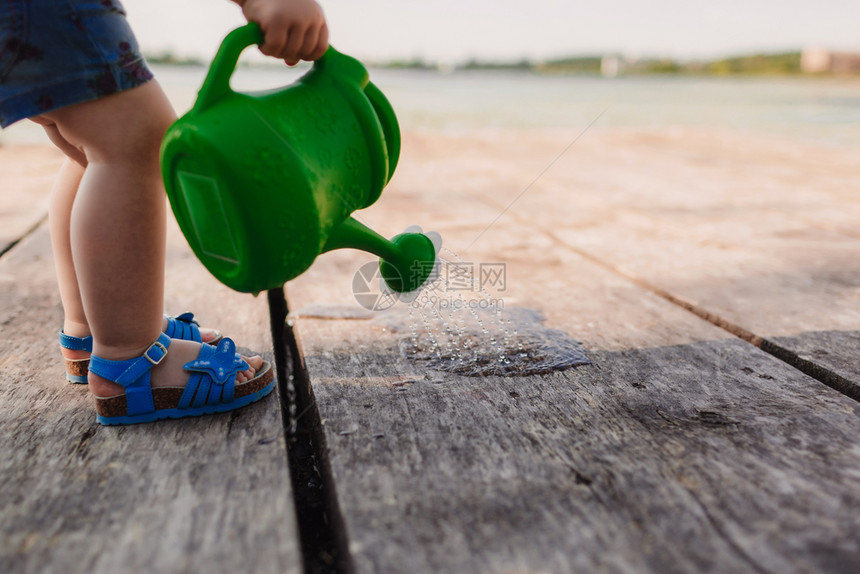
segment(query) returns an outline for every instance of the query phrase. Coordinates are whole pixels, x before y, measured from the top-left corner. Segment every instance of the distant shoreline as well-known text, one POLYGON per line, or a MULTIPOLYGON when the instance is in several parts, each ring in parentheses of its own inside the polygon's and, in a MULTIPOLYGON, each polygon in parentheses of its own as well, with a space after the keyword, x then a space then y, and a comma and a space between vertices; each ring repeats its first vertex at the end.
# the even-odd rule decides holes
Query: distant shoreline
MULTIPOLYGON (((478 70, 497 71, 518 71, 552 75, 577 75, 606 77, 656 75, 707 77, 743 76, 836 77, 860 77, 860 54, 833 54, 821 51, 790 51, 778 53, 755 53, 717 59, 684 61, 670 58, 632 58, 616 54, 574 56, 543 61, 520 60, 516 61, 492 61, 471 60, 454 65, 428 61, 422 59, 381 61, 364 61, 371 68, 431 71, 443 73, 478 70), (837 56, 849 64, 835 67, 829 63, 837 56), (822 57, 824 64, 818 64, 822 57)), ((173 66, 206 66, 207 62, 194 58, 183 58, 168 53, 147 56, 147 61, 153 64, 173 66)), ((270 67, 265 63, 248 64, 254 67, 270 67)), ((273 62, 272 67, 281 65, 273 62)))

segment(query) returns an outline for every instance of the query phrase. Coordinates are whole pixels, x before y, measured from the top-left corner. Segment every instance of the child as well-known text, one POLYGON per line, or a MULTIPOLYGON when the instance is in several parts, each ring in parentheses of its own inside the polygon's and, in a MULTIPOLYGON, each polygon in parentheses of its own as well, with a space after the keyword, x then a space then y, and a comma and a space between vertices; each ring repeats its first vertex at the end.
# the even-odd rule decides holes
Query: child
MULTIPOLYGON (((166 204, 158 161, 160 143, 167 128, 175 119, 174 112, 139 52, 119 0, 92 1, 2 0, 0 8, 0 121, 3 127, 27 117, 44 126, 52 142, 68 156, 54 184, 49 212, 51 237, 65 318, 60 337, 71 380, 86 381, 97 400, 98 420, 105 424, 122 424, 232 410, 260 398, 272 390, 272 368, 258 356, 241 359, 231 341, 210 330, 199 330, 189 316, 163 317, 166 204), (217 348, 199 341, 218 342, 217 348)), ((289 64, 321 58, 328 44, 328 31, 321 7, 313 0, 236 0, 247 19, 258 23, 263 31, 262 53, 283 59, 289 64)))

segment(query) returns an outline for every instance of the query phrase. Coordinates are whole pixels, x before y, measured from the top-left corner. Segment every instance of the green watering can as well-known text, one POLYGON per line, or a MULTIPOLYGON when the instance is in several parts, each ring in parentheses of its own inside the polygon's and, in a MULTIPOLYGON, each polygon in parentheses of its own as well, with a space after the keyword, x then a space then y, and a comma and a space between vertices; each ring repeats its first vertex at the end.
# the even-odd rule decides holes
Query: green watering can
POLYGON ((400 134, 396 116, 384 95, 368 79, 367 70, 357 61, 330 48, 305 76, 285 88, 253 93, 235 93, 228 84, 242 50, 263 40, 257 24, 249 24, 230 33, 223 41, 192 109, 169 128, 161 148, 161 164, 166 190, 177 221, 196 255, 218 280, 237 291, 254 293, 279 287, 307 270, 319 254, 338 248, 357 248, 380 256, 380 274, 389 288, 402 293, 419 288, 432 273, 441 239, 434 231, 423 234, 415 226, 389 241, 351 217, 351 212, 373 205, 392 176, 399 157, 400 134))

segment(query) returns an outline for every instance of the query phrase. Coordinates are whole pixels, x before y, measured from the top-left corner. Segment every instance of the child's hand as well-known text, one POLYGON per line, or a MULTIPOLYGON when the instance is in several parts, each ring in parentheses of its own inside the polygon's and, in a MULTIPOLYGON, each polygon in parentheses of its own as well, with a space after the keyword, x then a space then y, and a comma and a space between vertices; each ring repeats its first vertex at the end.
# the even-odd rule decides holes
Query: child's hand
POLYGON ((295 65, 301 60, 317 60, 324 54, 328 46, 328 29, 322 9, 315 0, 233 0, 242 6, 243 13, 249 22, 256 22, 260 27, 264 36, 264 42, 260 47, 261 52, 267 55, 284 59, 288 65, 295 65))

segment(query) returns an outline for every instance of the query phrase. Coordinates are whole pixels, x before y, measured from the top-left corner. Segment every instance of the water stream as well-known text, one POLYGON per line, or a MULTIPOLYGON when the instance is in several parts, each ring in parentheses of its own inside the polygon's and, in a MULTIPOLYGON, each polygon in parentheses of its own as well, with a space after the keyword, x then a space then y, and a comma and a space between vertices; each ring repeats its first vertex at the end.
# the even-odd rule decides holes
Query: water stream
MULTIPOLYGON (((553 372, 590 363, 581 343, 571 338, 563 331, 546 327, 540 311, 523 308, 505 308, 503 299, 492 297, 485 288, 452 290, 441 276, 430 281, 407 301, 373 319, 374 323, 381 325, 397 337, 401 352, 410 360, 433 369, 469 376, 518 376, 553 372)), ((451 251, 446 254, 457 258, 451 251)), ((452 261, 442 261, 443 265, 452 261)))

